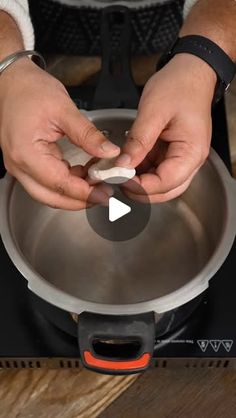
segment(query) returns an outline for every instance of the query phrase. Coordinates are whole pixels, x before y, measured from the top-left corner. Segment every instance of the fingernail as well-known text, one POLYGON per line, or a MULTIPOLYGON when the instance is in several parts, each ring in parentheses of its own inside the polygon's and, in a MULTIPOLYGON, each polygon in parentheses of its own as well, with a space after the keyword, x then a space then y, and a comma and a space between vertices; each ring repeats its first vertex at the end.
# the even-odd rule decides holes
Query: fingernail
POLYGON ((109 141, 105 141, 101 144, 101 148, 104 152, 109 153, 114 153, 112 154, 116 153, 120 152, 120 151, 119 147, 109 141))
POLYGON ((104 206, 108 206, 109 204, 109 198, 110 198, 109 194, 106 193, 98 189, 95 189, 92 193, 90 197, 90 199, 92 203, 101 204, 104 206))
POLYGON ((102 184, 101 186, 98 186, 100 189, 110 197, 113 196, 114 192, 113 188, 110 186, 106 184, 102 184))
POLYGON ((126 154, 122 154, 117 160, 116 162, 116 166, 124 167, 128 167, 131 161, 131 159, 130 155, 126 154))
POLYGON ((94 189, 91 194, 90 197, 91 201, 96 203, 101 202, 107 199, 108 198, 107 194, 102 191, 98 189, 94 189))

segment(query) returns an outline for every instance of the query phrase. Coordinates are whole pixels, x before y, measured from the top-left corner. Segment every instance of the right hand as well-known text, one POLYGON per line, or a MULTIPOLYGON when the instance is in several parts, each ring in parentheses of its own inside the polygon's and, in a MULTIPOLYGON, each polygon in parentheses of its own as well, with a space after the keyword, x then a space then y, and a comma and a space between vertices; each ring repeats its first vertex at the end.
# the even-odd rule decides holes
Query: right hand
POLYGON ((64 135, 74 144, 95 157, 102 158, 110 158, 118 156, 120 149, 109 141, 96 128, 85 116, 81 114, 72 101, 63 85, 53 77, 38 67, 27 57, 16 62, 6 69, 0 77, 0 144, 3 154, 5 166, 8 172, 16 178, 33 198, 51 207, 73 210, 79 210, 96 203, 107 203, 110 191, 107 185, 99 185, 91 186, 85 179, 87 174, 85 169, 81 166, 70 167, 68 163, 64 161, 62 153, 56 141, 64 135))

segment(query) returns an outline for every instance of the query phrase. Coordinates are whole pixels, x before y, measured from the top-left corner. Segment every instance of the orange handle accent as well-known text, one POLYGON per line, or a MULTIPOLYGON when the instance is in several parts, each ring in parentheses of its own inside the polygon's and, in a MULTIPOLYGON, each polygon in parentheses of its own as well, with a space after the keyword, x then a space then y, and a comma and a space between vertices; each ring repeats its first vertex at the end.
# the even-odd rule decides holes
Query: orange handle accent
POLYGON ((139 359, 127 361, 112 361, 99 359, 95 357, 88 351, 84 351, 84 359, 87 364, 94 367, 112 370, 129 370, 136 369, 140 368, 141 369, 147 366, 149 362, 151 357, 149 353, 144 353, 139 359))

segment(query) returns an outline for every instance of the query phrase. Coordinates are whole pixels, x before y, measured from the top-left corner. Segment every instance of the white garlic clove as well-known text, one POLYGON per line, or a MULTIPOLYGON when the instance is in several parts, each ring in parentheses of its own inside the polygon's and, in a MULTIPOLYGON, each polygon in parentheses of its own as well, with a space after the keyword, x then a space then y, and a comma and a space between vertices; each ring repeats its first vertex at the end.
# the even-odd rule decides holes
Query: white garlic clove
POLYGON ((102 159, 100 160, 89 168, 88 173, 89 177, 93 180, 102 181, 112 184, 121 184, 134 177, 136 173, 135 169, 120 167, 115 167, 114 164, 115 158, 111 159, 102 159))

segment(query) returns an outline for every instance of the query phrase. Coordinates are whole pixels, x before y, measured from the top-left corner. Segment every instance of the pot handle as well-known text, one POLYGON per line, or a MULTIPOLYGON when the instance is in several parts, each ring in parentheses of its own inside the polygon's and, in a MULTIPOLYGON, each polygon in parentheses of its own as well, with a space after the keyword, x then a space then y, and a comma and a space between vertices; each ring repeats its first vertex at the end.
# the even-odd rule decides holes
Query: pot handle
POLYGON ((101 34, 100 32, 102 55, 102 67, 95 93, 93 101, 93 109, 119 108, 136 109, 139 102, 139 92, 136 86, 132 75, 131 66, 131 57, 130 59, 132 33, 131 14, 129 8, 121 5, 114 5, 103 8, 101 20, 101 34), (112 39, 119 34, 114 51, 112 44, 112 39), (117 26, 119 30, 117 33, 117 26))
POLYGON ((83 312, 79 317, 78 326, 78 340, 81 358, 84 367, 97 372, 115 375, 137 373, 143 371, 148 368, 154 348, 155 336, 155 325, 154 312, 150 312, 136 315, 104 315, 87 312, 83 312))

